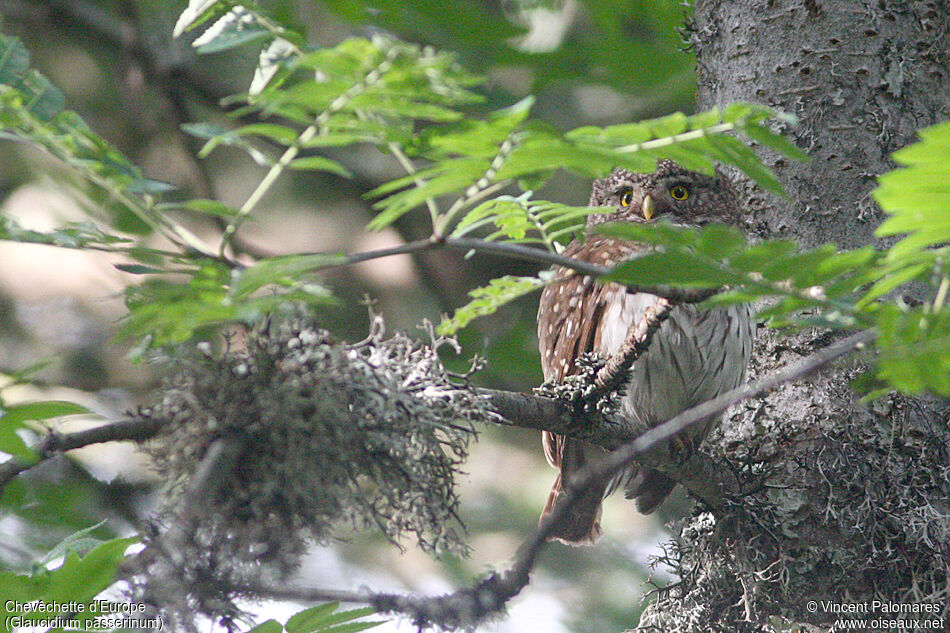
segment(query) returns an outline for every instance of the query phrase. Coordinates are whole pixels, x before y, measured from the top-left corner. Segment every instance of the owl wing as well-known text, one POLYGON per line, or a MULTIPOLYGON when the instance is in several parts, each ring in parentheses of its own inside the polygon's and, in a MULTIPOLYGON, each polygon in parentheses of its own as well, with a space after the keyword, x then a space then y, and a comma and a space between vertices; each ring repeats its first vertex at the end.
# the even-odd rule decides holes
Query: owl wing
MULTIPOLYGON (((604 352, 601 342, 607 325, 604 318, 617 298, 627 293, 625 288, 615 284, 601 284, 589 276, 581 275, 562 267, 557 273, 559 280, 545 288, 541 296, 538 315, 538 334, 542 369, 545 380, 559 382, 577 371, 575 363, 580 356, 591 351, 604 352)), ((565 256, 610 267, 641 249, 637 245, 608 238, 595 236, 582 243, 574 242, 564 251, 565 256)), ((543 444, 546 457, 551 466, 560 467, 565 437, 543 431, 543 444)))

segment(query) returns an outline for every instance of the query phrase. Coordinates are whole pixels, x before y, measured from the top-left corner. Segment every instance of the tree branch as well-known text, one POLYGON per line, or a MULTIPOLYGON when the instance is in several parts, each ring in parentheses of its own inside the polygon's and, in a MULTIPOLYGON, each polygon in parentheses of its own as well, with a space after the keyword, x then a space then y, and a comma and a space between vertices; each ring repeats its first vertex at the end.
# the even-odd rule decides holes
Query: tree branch
POLYGON ((52 431, 32 449, 39 458, 34 462, 29 462, 15 458, 0 464, 0 491, 15 477, 52 457, 61 453, 99 443, 128 440, 143 440, 153 437, 163 425, 153 420, 145 419, 134 419, 115 422, 77 432, 62 434, 52 431))

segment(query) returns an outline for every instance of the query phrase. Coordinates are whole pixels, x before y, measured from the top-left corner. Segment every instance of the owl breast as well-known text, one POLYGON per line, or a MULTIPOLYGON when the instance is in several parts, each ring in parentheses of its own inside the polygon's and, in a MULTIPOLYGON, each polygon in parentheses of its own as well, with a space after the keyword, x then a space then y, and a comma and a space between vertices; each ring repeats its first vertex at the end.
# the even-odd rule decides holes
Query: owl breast
MULTIPOLYGON (((706 310, 688 304, 675 307, 654 338, 648 350, 631 368, 630 378, 621 406, 621 414, 644 425, 657 426, 687 409, 700 404, 738 386, 742 382, 750 355, 753 337, 752 320, 747 306, 731 306, 706 310)), ((619 351, 630 328, 636 326, 645 311, 658 298, 651 294, 627 292, 616 286, 603 313, 599 351, 609 357, 619 351)), ((705 435, 705 424, 698 424, 699 438, 705 435)))

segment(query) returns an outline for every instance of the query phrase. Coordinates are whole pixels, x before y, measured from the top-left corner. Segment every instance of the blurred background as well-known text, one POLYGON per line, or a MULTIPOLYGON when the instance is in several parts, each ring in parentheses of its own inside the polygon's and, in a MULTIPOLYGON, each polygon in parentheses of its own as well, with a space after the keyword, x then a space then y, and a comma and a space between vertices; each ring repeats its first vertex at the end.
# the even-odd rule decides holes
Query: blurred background
MULTIPOLYGON (((694 108, 694 59, 689 51, 688 8, 672 0, 579 0, 339 1, 286 0, 260 3, 271 16, 305 33, 311 46, 333 46, 348 37, 381 33, 455 52, 462 66, 487 78, 483 111, 509 106, 528 95, 535 95, 534 118, 558 129, 622 123, 694 108)), ((178 187, 170 196, 214 198, 239 207, 264 174, 243 152, 223 148, 199 160, 199 141, 180 132, 182 123, 206 121, 227 125, 220 99, 246 90, 260 51, 246 47, 215 55, 195 55, 188 35, 175 41, 171 32, 185 0, 0 0, 3 33, 21 38, 36 68, 67 94, 67 106, 153 178, 178 187)), ((129 344, 114 341, 115 326, 125 313, 121 290, 131 281, 107 255, 0 241, 0 382, 19 371, 33 369, 33 383, 4 389, 5 400, 65 399, 81 403, 111 421, 152 398, 159 378, 154 367, 128 360, 129 344)), ((434 560, 408 546, 402 553, 372 534, 312 551, 299 575, 302 585, 438 593, 464 585, 487 570, 505 565, 535 523, 555 474, 543 460, 538 433, 506 428, 483 428, 461 481, 462 517, 472 545, 471 558, 434 560)), ((639 516, 631 503, 613 497, 605 506, 605 537, 595 548, 548 547, 530 586, 513 602, 509 617, 482 630, 613 631, 633 626, 651 588, 676 581, 650 563, 670 538, 664 524, 683 514, 687 502, 680 492, 654 517, 639 516)), ((104 536, 137 532, 154 501, 154 483, 144 459, 130 448, 111 444, 83 450, 45 465, 9 486, 0 502, 1 566, 18 567, 72 532, 108 519, 99 529, 104 536)), ((405 216, 394 228, 374 234, 363 228, 374 215, 367 191, 403 173, 396 160, 370 146, 330 153, 355 175, 351 180, 328 174, 286 172, 239 234, 238 244, 249 256, 312 251, 355 252, 389 246, 429 235, 428 213, 421 209, 405 216)), ((368 323, 364 296, 374 300, 388 327, 424 337, 419 325, 467 302, 467 292, 502 274, 534 274, 535 265, 442 252, 377 260, 333 272, 327 281, 340 301, 317 316, 322 325, 348 341, 364 338, 368 323)), ((89 207, 70 193, 71 174, 55 159, 4 139, 0 143, 0 212, 27 228, 46 230, 88 217, 89 207)), ((476 354, 488 359, 475 381, 484 386, 525 392, 541 383, 535 330, 536 294, 468 327, 461 335, 462 353, 446 362, 462 369, 476 354)), ((552 179, 536 197, 570 204, 586 204, 591 182, 566 175, 552 179)), ((212 244, 221 233, 218 225, 181 219, 212 244)), ((295 611, 293 605, 249 605, 273 618, 295 611)))

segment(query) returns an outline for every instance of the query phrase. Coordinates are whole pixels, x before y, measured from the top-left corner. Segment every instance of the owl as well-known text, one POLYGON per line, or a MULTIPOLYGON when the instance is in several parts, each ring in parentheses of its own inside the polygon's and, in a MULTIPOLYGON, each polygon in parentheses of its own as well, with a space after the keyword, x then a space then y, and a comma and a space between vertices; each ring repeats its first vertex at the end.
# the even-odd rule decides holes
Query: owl
MULTIPOLYGON (((642 428, 659 425, 680 413, 738 386, 744 378, 752 347, 753 325, 747 305, 704 309, 691 304, 676 305, 653 339, 647 351, 632 365, 620 402, 619 413, 642 428)), ((663 218, 677 225, 698 226, 710 223, 737 224, 738 204, 727 179, 722 175, 708 176, 688 171, 671 161, 660 161, 655 173, 641 174, 619 169, 593 184, 590 206, 615 207, 615 212, 588 215, 586 240, 571 242, 563 255, 609 268, 646 250, 648 246, 595 234, 590 228, 607 221, 649 223, 663 218)), ((658 298, 652 294, 631 291, 615 283, 603 283, 566 269, 558 270, 555 281, 542 292, 538 315, 538 337, 544 380, 560 382, 576 371, 575 361, 586 352, 596 352, 607 358, 619 351, 630 329, 637 325, 644 311, 658 298)), ((596 482, 584 491, 569 517, 559 523, 550 538, 574 545, 591 544, 599 537, 602 499, 620 484, 644 515, 655 511, 671 492, 676 482, 656 470, 632 466, 619 476, 596 482)), ((549 464, 560 469, 542 514, 542 520, 552 509, 571 477, 589 461, 604 457, 605 450, 584 441, 543 432, 543 446, 549 464)), ((717 415, 692 426, 679 441, 696 447, 719 419, 717 415)))

